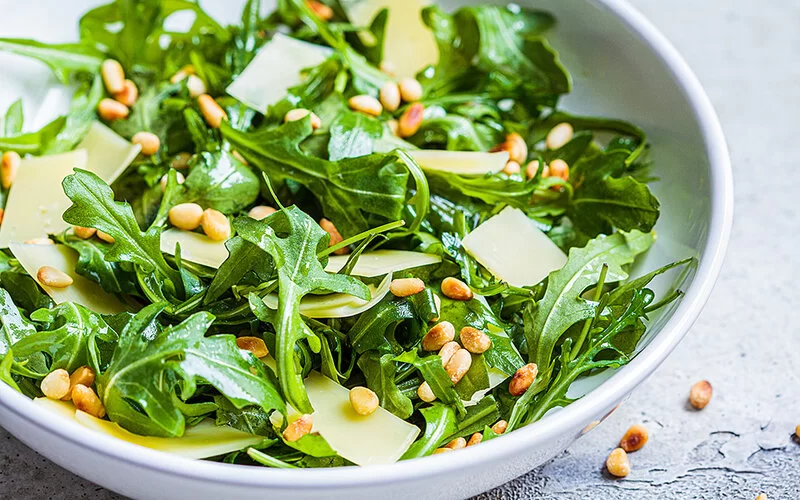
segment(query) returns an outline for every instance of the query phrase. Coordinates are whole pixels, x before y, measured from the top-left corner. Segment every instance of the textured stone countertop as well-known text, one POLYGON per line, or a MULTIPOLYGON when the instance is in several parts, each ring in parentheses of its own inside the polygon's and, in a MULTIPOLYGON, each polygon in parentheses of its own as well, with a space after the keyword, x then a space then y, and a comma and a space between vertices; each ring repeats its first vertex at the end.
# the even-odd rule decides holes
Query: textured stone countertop
MULTIPOLYGON (((665 364, 633 394, 632 398, 603 424, 550 463, 478 498, 644 498, 754 498, 763 491, 772 499, 800 499, 800 445, 790 437, 800 420, 800 357, 797 352, 798 329, 790 317, 800 306, 796 289, 800 276, 798 252, 798 200, 800 181, 800 145, 797 116, 800 111, 800 0, 670 0, 632 0, 674 43, 697 74, 718 111, 729 142, 736 179, 736 219, 728 256, 719 282, 697 324, 665 364), (651 434, 649 445, 631 456, 632 472, 626 480, 612 480, 601 472, 606 457, 627 427, 634 423, 645 423, 651 434), (690 384, 705 377, 714 385, 714 399, 704 411, 694 412, 685 407, 690 384)), ((119 497, 54 465, 0 429, 0 498, 31 499, 115 498, 119 497)))

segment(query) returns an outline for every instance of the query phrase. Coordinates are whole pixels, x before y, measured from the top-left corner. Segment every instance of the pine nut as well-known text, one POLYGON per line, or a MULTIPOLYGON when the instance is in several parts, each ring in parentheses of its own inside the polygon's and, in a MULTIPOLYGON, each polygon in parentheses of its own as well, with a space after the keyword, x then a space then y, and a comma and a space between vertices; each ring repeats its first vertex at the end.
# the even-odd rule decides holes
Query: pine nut
POLYGON ((799 440, 800 438, 800 424, 798 424, 795 429, 795 435, 799 440))
POLYGON ((468 447, 476 445, 481 443, 482 442, 483 434, 479 432, 476 432, 471 436, 467 442, 466 446, 468 447))
POLYGON ((465 349, 474 354, 480 354, 486 352, 491 346, 491 339, 487 334, 479 330, 469 326, 466 326, 460 330, 460 340, 465 349))
POLYGON ((442 293, 447 297, 453 300, 466 301, 473 299, 473 291, 462 281, 453 277, 447 277, 442 281, 441 288, 442 293))
POLYGON ((573 128, 570 123, 562 122, 553 127, 548 133, 545 140, 547 148, 553 150, 558 149, 570 142, 573 136, 573 128))
POLYGON ((500 420, 494 424, 491 428, 494 433, 498 435, 504 434, 506 432, 508 424, 506 420, 500 420))
POLYGON ((434 292, 433 297, 433 299, 437 316, 431 319, 432 322, 438 322, 440 318, 441 312, 441 301, 440 297, 436 294, 434 292))
POLYGON ((461 349, 460 343, 452 341, 445 344, 439 351, 438 355, 442 360, 442 364, 444 368, 455 353, 461 349))
POLYGON ((418 388, 417 393, 420 399, 425 402, 432 402, 436 400, 436 397, 432 390, 430 386, 427 382, 423 382, 418 388))
MULTIPOLYGON (((321 228, 330 235, 329 246, 333 246, 338 244, 342 242, 343 238, 341 234, 333 223, 329 220, 325 218, 322 218, 319 223, 321 228)), ((339 255, 343 255, 348 254, 350 250, 348 247, 344 247, 335 251, 334 254, 339 255)))
POLYGON ((690 395, 689 400, 691 405, 698 410, 706 407, 712 396, 712 386, 707 380, 703 380, 693 385, 690 391, 690 395))
POLYGON ((0 168, 0 182, 4 189, 9 189, 13 183, 17 175, 21 162, 21 157, 16 151, 7 151, 3 153, 0 168))
POLYGON ((515 161, 519 164, 523 163, 527 160, 528 150, 527 145, 523 137, 517 133, 511 133, 506 138, 506 145, 510 160, 515 161))
POLYGON ((328 21, 332 19, 334 15, 333 10, 328 6, 323 3, 316 0, 307 0, 306 4, 315 15, 320 19, 324 21, 328 21))
POLYGON ((207 88, 205 82, 196 75, 189 75, 187 79, 186 84, 188 90, 191 98, 195 98, 207 92, 207 88))
POLYGON ((96 233, 97 237, 101 240, 105 242, 113 244, 115 241, 114 237, 109 234, 102 231, 98 229, 96 233))
POLYGON ((236 343, 239 349, 250 351, 254 355, 258 358, 266 357, 269 353, 268 349, 263 339, 252 336, 243 336, 236 339, 236 343))
POLYGON ((364 113, 373 116, 378 116, 381 114, 383 109, 381 103, 373 97, 368 95, 363 94, 352 97, 348 100, 348 105, 352 110, 364 113))
POLYGON ((314 113, 307 109, 301 108, 298 108, 288 111, 284 117, 284 122, 288 122, 300 120, 304 118, 310 114, 311 118, 311 125, 313 130, 317 130, 322 126, 321 119, 314 113))
POLYGON ((520 173, 521 169, 520 165, 517 161, 511 160, 506 163, 506 164, 502 171, 507 175, 511 176, 520 173))
POLYGON ((221 106, 208 94, 202 94, 197 97, 197 103, 204 118, 208 125, 213 128, 219 128, 223 120, 228 120, 228 116, 221 106))
POLYGON ((422 98, 423 91, 420 83, 415 78, 403 78, 398 85, 400 94, 403 100, 404 101, 410 103, 418 101, 422 98))
POLYGON ((89 414, 97 418, 101 418, 105 416, 106 411, 102 403, 92 388, 77 383, 72 390, 72 398, 74 406, 79 410, 89 414))
POLYGON ((442 448, 438 448, 433 451, 432 454, 433 455, 455 451, 449 448, 444 447, 442 448))
POLYGON ((639 424, 635 424, 626 431, 618 446, 627 452, 631 452, 639 450, 647 443, 649 436, 647 428, 639 424))
POLYGON ((82 239, 87 239, 91 238, 95 235, 97 231, 95 228, 78 226, 74 226, 73 231, 76 236, 82 239))
POLYGON ((768 496, 764 493, 760 493, 756 498, 755 500, 768 500, 768 496))
MULTIPOLYGON (((540 163, 538 160, 533 160, 527 164, 526 169, 526 176, 528 180, 533 179, 536 175, 539 169, 540 163)), ((549 174, 549 168, 545 165, 541 178, 546 178, 549 174)))
POLYGON ((569 166, 564 160, 560 159, 555 159, 550 162, 549 167, 548 177, 558 177, 566 181, 569 179, 569 166))
POLYGON ((392 119, 388 120, 387 120, 386 124, 388 127, 393 136, 398 136, 399 132, 399 124, 398 120, 392 119))
POLYGON ((274 207, 260 205, 252 208, 248 213, 248 217, 258 220, 262 220, 277 211, 274 207))
POLYGON ((203 215, 203 208, 199 205, 195 203, 181 203, 171 208, 168 213, 169 222, 175 227, 184 230, 193 230, 200 226, 203 215))
POLYGON ((621 448, 615 448, 609 455, 606 461, 606 468, 611 475, 618 477, 626 477, 630 472, 630 463, 626 452, 621 448))
POLYGON ((42 392, 47 398, 54 399, 61 399, 69 392, 70 384, 70 375, 65 369, 56 369, 48 374, 41 382, 40 387, 42 392))
POLYGON ((41 266, 37 272, 37 279, 42 285, 54 288, 65 288, 73 284, 73 278, 60 270, 51 266, 41 266))
POLYGON ((452 440, 444 446, 447 448, 449 448, 453 450, 462 449, 466 447, 467 446, 467 442, 463 437, 459 437, 452 440))
POLYGON ((36 238, 24 241, 24 244, 31 245, 54 245, 55 243, 54 241, 49 238, 44 237, 42 238, 36 238))
POLYGON ((454 353, 445 367, 445 370, 448 374, 452 382, 456 384, 460 381, 467 372, 471 366, 472 361, 471 354, 465 349, 461 349, 454 353))
MULTIPOLYGON (((162 192, 165 191, 168 183, 168 174, 165 174, 160 180, 160 184, 162 192)), ((184 175, 179 172, 176 173, 176 178, 177 184, 181 185, 185 182, 185 178, 184 175)))
POLYGON ((201 225, 204 232, 210 239, 217 241, 223 241, 229 239, 231 234, 231 228, 229 220, 224 214, 214 209, 209 208, 203 211, 201 219, 201 225))
POLYGON ((289 442, 294 442, 311 432, 313 425, 313 417, 309 414, 305 414, 300 417, 289 424, 283 432, 283 438, 289 442))
POLYGON ((401 137, 410 137, 417 133, 423 121, 424 105, 420 103, 415 103, 410 105, 401 116, 398 123, 398 135, 401 137))
POLYGON ((390 61, 386 60, 382 60, 379 64, 379 70, 385 73, 390 76, 395 76, 396 72, 396 66, 390 61))
POLYGON ((120 92, 113 94, 115 100, 123 104, 128 107, 132 107, 136 102, 138 98, 138 88, 134 82, 130 80, 126 79, 123 84, 123 88, 120 92))
POLYGON ((393 279, 390 285, 390 292, 397 297, 407 297, 421 292, 425 289, 425 284, 420 278, 400 278, 396 279, 393 279))
POLYGON ((3 218, 4 220, 4 216, 5 210, 2 208, 0 208, 0 223, 2 223, 3 218))
POLYGON ((381 88, 379 94, 380 101, 384 109, 390 112, 394 112, 399 108, 400 102, 400 91, 398 86, 395 82, 387 81, 381 88))
POLYGON ((356 413, 363 416, 369 415, 375 412, 379 405, 379 399, 375 392, 365 387, 358 386, 350 390, 349 397, 351 405, 356 413))
POLYGON ((431 328, 423 338, 422 341, 422 346, 425 351, 439 351, 446 343, 453 341, 455 334, 455 329, 451 322, 442 321, 431 328))
POLYGON ((118 61, 111 59, 105 59, 101 66, 101 74, 105 87, 109 94, 117 94, 123 90, 125 78, 124 71, 121 65, 118 61))
POLYGON ((538 373, 538 366, 534 363, 528 363, 515 372, 509 384, 509 393, 513 396, 520 396, 526 392, 529 389, 538 373))
POLYGON ((193 65, 189 64, 184 66, 177 71, 170 79, 170 83, 174 84, 180 82, 186 78, 190 75, 194 75, 196 73, 195 69, 193 65))
POLYGON ((125 104, 109 98, 104 98, 99 102, 97 110, 99 115, 103 120, 112 121, 126 118, 129 114, 130 110, 125 104))
POLYGON ((172 169, 180 170, 188 168, 188 164, 192 157, 190 153, 186 152, 182 152, 175 155, 170 165, 172 169))
POLYGON ((65 400, 72 400, 72 391, 76 385, 80 384, 87 387, 91 387, 94 383, 96 378, 95 373, 89 366, 81 366, 74 371, 70 376, 70 387, 68 393, 60 399, 65 400))
POLYGON ((150 156, 156 153, 160 147, 160 140, 158 136, 150 132, 142 131, 135 134, 131 140, 132 144, 139 144, 141 147, 141 153, 146 156, 150 156))

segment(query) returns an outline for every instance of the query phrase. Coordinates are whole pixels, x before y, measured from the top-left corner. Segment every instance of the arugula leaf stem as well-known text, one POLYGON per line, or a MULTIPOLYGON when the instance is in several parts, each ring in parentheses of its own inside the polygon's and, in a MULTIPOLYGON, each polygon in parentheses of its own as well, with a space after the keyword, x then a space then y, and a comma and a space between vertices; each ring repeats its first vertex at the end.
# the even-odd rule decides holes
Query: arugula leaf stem
MULTIPOLYGON (((585 321, 581 332, 577 340, 570 353, 570 359, 573 359, 577 356, 581 349, 591 326, 594 321, 594 318, 590 318, 585 321)), ((595 289, 593 300, 594 302, 598 302, 602 294, 604 285, 608 270, 608 264, 604 263, 601 270, 595 289)))
POLYGON ((317 253, 317 258, 322 258, 327 256, 342 248, 344 248, 371 236, 380 234, 404 226, 405 222, 401 220, 397 220, 368 230, 348 238, 337 244, 329 247, 322 251, 317 253))

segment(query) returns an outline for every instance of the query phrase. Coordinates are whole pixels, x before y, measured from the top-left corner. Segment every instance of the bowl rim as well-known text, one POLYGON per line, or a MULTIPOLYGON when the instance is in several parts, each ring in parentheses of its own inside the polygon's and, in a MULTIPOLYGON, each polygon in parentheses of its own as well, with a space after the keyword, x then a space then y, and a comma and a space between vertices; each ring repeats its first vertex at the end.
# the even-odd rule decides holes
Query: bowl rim
POLYGON ((255 488, 267 486, 305 491, 327 488, 360 488, 392 484, 471 469, 517 456, 593 419, 600 413, 622 399, 657 368, 688 332, 708 299, 721 269, 733 222, 733 181, 729 155, 721 126, 710 101, 693 72, 670 42, 639 12, 625 0, 591 0, 617 16, 664 64, 687 100, 700 127, 710 167, 711 193, 711 218, 705 246, 694 278, 683 300, 659 333, 629 364, 620 369, 599 387, 558 413, 557 418, 552 415, 513 432, 518 439, 497 439, 457 453, 368 467, 369 473, 358 467, 295 470, 252 467, 189 459, 141 447, 88 429, 38 405, 6 384, 0 384, 0 405, 49 434, 108 458, 140 468, 189 480, 255 488))

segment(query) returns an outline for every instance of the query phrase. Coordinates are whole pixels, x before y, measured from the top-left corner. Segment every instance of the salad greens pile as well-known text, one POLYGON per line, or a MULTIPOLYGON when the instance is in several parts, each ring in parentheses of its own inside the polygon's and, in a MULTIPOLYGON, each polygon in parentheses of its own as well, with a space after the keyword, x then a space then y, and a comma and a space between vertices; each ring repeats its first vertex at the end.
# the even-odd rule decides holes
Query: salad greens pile
POLYGON ((648 285, 658 274, 693 261, 683 261, 631 279, 630 265, 653 244, 660 205, 646 184, 652 180, 644 131, 624 121, 571 115, 558 109, 559 98, 571 91, 571 78, 543 36, 556 22, 550 14, 516 6, 478 5, 447 12, 433 5, 420 14, 437 41, 439 60, 416 75, 423 89, 424 120, 416 133, 401 139, 392 132, 392 121, 401 117, 408 105, 373 116, 349 108, 348 98, 365 93, 375 97, 392 76, 380 70, 389 10, 382 10, 367 27, 353 24, 337 0, 325 1, 333 18, 324 20, 318 2, 279 0, 275 11, 263 16, 260 0, 247 0, 238 25, 222 26, 191 0, 117 0, 87 12, 80 20, 78 43, 50 44, 21 39, 0 39, 0 50, 35 58, 47 64, 61 82, 76 88, 70 111, 35 132, 24 132, 21 100, 12 105, 0 122, 0 150, 42 156, 72 150, 97 118, 96 108, 106 94, 100 70, 105 59, 118 60, 139 91, 127 117, 105 123, 126 140, 145 130, 161 140, 156 154, 142 155, 110 186, 91 171, 77 169, 62 182, 72 205, 62 216, 71 225, 98 229, 114 240, 82 239, 70 231, 50 237, 78 253, 77 273, 123 299, 129 311, 105 316, 72 302, 56 304, 8 251, 0 254, 0 378, 29 397, 41 397, 40 382, 50 371, 88 366, 98 375, 94 387, 110 420, 137 434, 175 438, 205 418, 263 437, 259 445, 217 459, 277 467, 325 467, 351 464, 315 432, 293 442, 282 435, 292 411, 315 412, 303 379, 314 369, 346 388, 364 385, 376 393, 382 408, 422 429, 403 459, 428 455, 454 438, 482 434, 483 441, 497 437, 491 426, 502 418, 511 432, 574 400, 567 392, 577 378, 628 363, 646 330, 648 315, 681 297, 679 290, 658 300, 648 285), (506 207, 518 208, 568 256, 565 264, 538 283, 515 287, 495 277, 461 245, 465 236, 506 207), (277 33, 333 49, 332 53, 264 112, 247 107, 224 91, 277 33), (225 244, 230 256, 216 270, 161 251, 170 209, 183 202, 222 212, 231 222, 232 236, 225 244), (561 159, 569 166, 568 176, 547 176, 544 168, 473 175, 423 169, 408 152, 418 149, 489 152, 512 134, 520 134, 528 148, 526 161, 546 165, 561 159), (380 248, 440 255, 440 263, 396 271, 392 278, 419 277, 427 287, 405 298, 390 293, 371 301, 383 278, 352 275, 359 257, 380 248), (422 350, 421 341, 436 320, 479 329, 491 338, 491 349, 473 356, 469 372, 454 383, 436 353, 422 350), (372 302, 368 309, 348 317, 311 317, 303 314, 302 301, 335 292, 372 302), (186 78, 171 78, 189 67, 228 115, 219 128, 209 126, 186 78), (539 374, 523 395, 511 395, 508 381, 526 363, 536 363, 539 374), (472 300, 454 300, 439 292, 442 279, 455 276, 474 292, 472 300), (264 339, 275 369, 236 344, 243 335, 264 339), (567 143, 548 149, 545 139, 551 128, 566 122, 575 131, 567 143), (310 117, 284 123, 285 114, 296 107, 311 110, 322 122, 317 129, 310 117), (346 266, 337 273, 325 270, 331 254, 350 251, 346 266), (193 13, 191 24, 178 30, 167 19, 181 11, 193 13), (248 210, 263 204, 278 210, 260 221, 247 216, 248 210), (436 401, 423 402, 417 392, 425 381, 436 401), (340 238, 319 227, 322 217, 332 222, 340 238))

